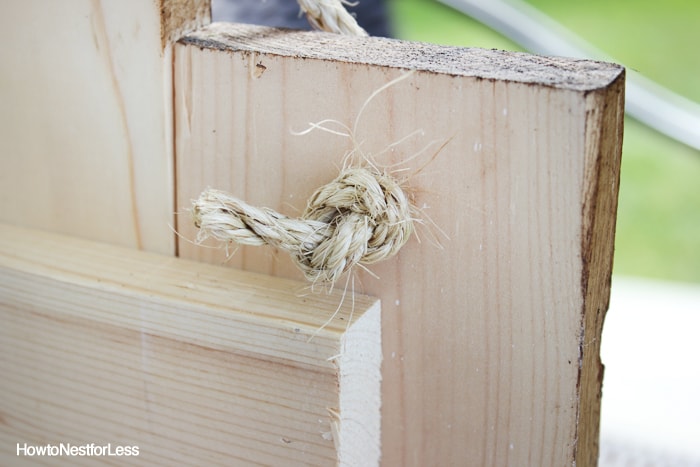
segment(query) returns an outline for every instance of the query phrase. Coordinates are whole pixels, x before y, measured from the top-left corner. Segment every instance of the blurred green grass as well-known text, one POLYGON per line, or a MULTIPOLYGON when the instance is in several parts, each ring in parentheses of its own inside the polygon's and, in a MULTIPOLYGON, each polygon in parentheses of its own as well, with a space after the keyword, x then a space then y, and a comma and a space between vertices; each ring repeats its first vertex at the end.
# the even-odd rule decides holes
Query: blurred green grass
MULTIPOLYGON (((679 281, 700 283, 700 152, 673 141, 630 118, 626 118, 617 227, 614 273, 679 281)), ((684 96, 700 103, 700 52, 696 49, 700 43, 700 0, 669 0, 665 2, 646 0, 529 0, 531 4, 573 31, 616 60, 684 96)), ((513 50, 523 50, 492 30, 433 0, 391 0, 390 5, 396 34, 399 38, 440 44, 513 50)))

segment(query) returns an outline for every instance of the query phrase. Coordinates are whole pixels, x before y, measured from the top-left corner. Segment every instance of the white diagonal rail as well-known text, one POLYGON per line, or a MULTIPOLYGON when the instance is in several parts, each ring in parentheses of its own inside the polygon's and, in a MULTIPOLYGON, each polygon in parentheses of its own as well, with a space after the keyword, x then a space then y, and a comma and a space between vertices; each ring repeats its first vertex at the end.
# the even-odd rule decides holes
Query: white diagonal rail
MULTIPOLYGON (((608 56, 583 40, 558 23, 535 8, 520 0, 438 0, 443 3, 483 23, 517 43, 530 52, 542 54, 614 61, 608 56)), ((673 92, 636 72, 628 68, 626 86, 626 112, 630 115, 652 128, 695 149, 700 151, 700 105, 673 92)))

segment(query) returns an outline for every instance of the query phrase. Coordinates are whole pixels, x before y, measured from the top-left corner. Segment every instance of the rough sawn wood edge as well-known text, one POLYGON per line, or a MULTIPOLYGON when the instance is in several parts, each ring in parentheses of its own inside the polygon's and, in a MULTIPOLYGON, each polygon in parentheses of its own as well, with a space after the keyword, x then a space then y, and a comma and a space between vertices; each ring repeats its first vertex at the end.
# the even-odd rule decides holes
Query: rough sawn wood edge
POLYGON ((246 51, 284 56, 346 62, 418 70, 457 76, 469 76, 484 79, 536 84, 577 91, 590 91, 606 87, 622 73, 624 68, 620 65, 599 61, 543 56, 492 49, 468 48, 407 41, 376 37, 349 37, 314 31, 294 31, 255 25, 224 23, 213 23, 181 37, 180 42, 200 47, 226 51, 246 51))
POLYGON ((577 441, 574 453, 574 465, 585 466, 597 466, 599 453, 599 428, 604 367, 600 357, 602 330, 609 303, 614 250, 614 243, 620 174, 624 113, 625 80, 623 74, 609 86, 589 96, 586 125, 586 156, 584 172, 585 184, 581 245, 583 268, 581 279, 583 302, 579 350, 580 354, 578 390, 579 400, 577 416, 577 441))

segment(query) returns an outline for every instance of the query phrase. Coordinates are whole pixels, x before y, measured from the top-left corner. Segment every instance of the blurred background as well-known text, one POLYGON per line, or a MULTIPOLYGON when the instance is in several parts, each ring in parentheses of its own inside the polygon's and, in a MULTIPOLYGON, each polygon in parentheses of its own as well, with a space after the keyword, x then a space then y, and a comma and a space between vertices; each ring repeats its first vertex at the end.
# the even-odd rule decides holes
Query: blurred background
MULTIPOLYGON (((700 324, 700 151, 668 138, 628 116, 625 125, 611 304, 604 327, 602 353, 605 370, 601 424, 601 467, 628 466, 700 466, 700 340, 696 337, 700 324)), ((700 1, 696 0, 577 0, 526 0, 529 4, 617 62, 692 101, 700 102, 700 1)), ((529 51, 485 25, 435 0, 387 0, 380 9, 374 0, 362 0, 355 9, 359 22, 374 35, 387 35, 402 39, 448 45, 529 51), (389 18, 388 26, 382 22, 384 12, 389 18)), ((274 0, 214 0, 214 20, 235 20, 235 12, 217 9, 217 3, 237 3, 239 10, 249 11, 252 5, 273 4, 274 0)), ((304 18, 298 18, 290 27, 305 27, 304 18)), ((295 15, 299 11, 294 1, 285 0, 295 15)), ((238 21, 262 23, 259 19, 238 17, 238 21)), ((281 25, 271 12, 267 14, 273 25, 281 25)))

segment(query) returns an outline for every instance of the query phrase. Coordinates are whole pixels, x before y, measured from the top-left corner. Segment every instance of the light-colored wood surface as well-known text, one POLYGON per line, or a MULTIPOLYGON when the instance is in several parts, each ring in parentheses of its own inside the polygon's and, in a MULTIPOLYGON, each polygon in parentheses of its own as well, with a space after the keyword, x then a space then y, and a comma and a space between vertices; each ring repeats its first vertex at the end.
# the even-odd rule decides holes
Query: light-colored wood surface
POLYGON ((0 41, 7 46, 0 48, 0 99, 0 221, 40 228, 172 255, 175 239, 171 231, 173 202, 171 41, 184 31, 209 21, 208 0, 128 0, 124 1, 72 0, 53 2, 38 0, 7 0, 0 3, 0 41))
POLYGON ((312 295, 302 283, 0 224, 0 444, 0 465, 92 465, 116 462, 137 465, 334 465, 338 449, 343 465, 377 465, 379 453, 379 406, 381 351, 379 301, 362 295, 343 302, 335 320, 319 330, 342 301, 342 291, 312 295), (16 444, 33 446, 60 443, 138 446, 140 455, 128 458, 16 457, 16 444))
MULTIPOLYGON (((484 50, 449 48, 372 38, 342 38, 318 33, 289 33, 243 25, 212 25, 190 35, 174 47, 178 230, 189 239, 196 235, 185 210, 206 186, 226 190, 247 201, 292 215, 303 210, 307 197, 319 186, 334 178, 350 145, 349 139, 318 131, 300 137, 292 134, 329 117, 351 125, 369 94, 411 68, 419 71, 377 96, 364 110, 356 136, 364 152, 373 154, 379 164, 418 172, 409 179, 417 205, 435 224, 421 229, 421 243, 413 239, 395 259, 370 268, 377 277, 357 270, 356 288, 383 299, 382 466, 475 465, 595 466, 601 374, 598 339, 608 299, 623 115, 624 70, 616 65, 484 50), (410 158, 432 140, 436 143, 420 157, 410 158), (446 147, 429 163, 434 149, 448 140, 446 147), (390 145, 417 130, 422 132, 395 146, 390 145), (430 231, 440 238, 441 248, 432 243, 430 231)), ((287 258, 268 248, 239 248, 227 265, 285 277, 301 277, 287 258)), ((226 259, 223 252, 179 242, 181 256, 220 264, 226 259)))

